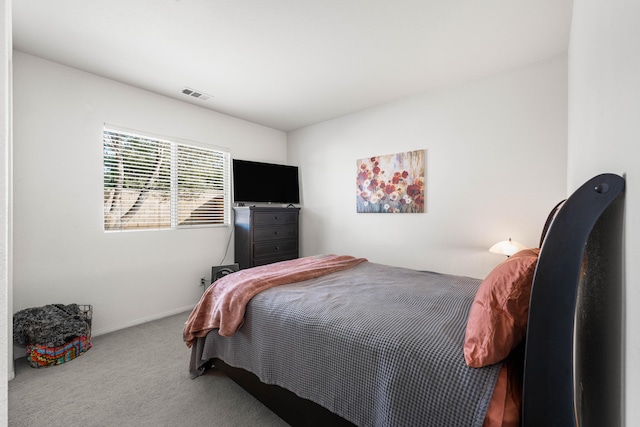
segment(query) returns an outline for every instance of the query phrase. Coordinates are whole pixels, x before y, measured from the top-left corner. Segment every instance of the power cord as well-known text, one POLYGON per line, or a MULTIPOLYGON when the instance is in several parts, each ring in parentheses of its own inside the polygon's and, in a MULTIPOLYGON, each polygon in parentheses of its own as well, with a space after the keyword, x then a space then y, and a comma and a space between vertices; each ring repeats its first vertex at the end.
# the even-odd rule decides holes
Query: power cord
MULTIPOLYGON (((231 229, 226 247, 223 257, 219 263, 219 265, 223 265, 224 261, 227 257, 228 251, 230 245, 231 237, 233 236, 234 230, 235 227, 231 226, 231 229)), ((235 211, 232 210, 232 222, 235 222, 235 211)))

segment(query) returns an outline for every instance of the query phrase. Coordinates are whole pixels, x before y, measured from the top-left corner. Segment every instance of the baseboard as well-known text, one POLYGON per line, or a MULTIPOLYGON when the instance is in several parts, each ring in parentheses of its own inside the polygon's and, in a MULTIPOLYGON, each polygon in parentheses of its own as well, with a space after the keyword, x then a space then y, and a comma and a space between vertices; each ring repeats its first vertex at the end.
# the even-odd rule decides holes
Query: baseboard
MULTIPOLYGON (((178 308, 129 322, 111 328, 92 330, 92 337, 98 336, 124 329, 166 317, 190 311, 196 306, 194 305, 178 308)), ((14 342, 13 347, 13 359, 15 360, 21 358, 26 357, 26 347, 17 345, 14 342)), ((15 374, 10 365, 8 375, 11 380, 15 374)))
POLYGON ((195 307, 195 303, 194 305, 187 306, 171 310, 146 317, 122 324, 115 327, 102 329, 92 329, 92 337, 95 337, 109 333, 124 329, 138 325, 152 321, 157 320, 174 315, 190 311, 195 307))

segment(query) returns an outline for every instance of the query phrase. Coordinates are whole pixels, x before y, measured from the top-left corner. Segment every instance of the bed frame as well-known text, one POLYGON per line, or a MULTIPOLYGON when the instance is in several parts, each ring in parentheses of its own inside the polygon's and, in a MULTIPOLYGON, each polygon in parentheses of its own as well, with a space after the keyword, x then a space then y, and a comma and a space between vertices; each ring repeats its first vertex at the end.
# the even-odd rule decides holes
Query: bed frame
POLYGON ((522 426, 618 426, 622 424, 622 348, 623 312, 622 308, 623 192, 625 184, 623 177, 611 174, 604 174, 592 178, 576 191, 562 206, 549 230, 541 250, 533 284, 526 344, 523 401, 522 426))
MULTIPOLYGON (((525 350, 522 425, 528 427, 551 426, 617 426, 622 424, 622 238, 624 178, 613 174, 602 174, 589 180, 569 197, 556 212, 552 211, 542 233, 541 250, 533 284, 525 350)), ((292 426, 353 426, 353 424, 320 406, 278 386, 263 383, 253 374, 215 359, 213 364, 292 426)))

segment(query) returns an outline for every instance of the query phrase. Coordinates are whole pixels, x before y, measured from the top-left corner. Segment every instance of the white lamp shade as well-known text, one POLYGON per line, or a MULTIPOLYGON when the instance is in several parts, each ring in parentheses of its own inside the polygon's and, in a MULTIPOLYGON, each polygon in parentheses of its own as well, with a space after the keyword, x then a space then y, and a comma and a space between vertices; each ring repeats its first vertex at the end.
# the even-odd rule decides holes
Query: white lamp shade
POLYGON ((508 240, 501 241, 493 245, 489 250, 490 252, 498 254, 505 255, 508 257, 523 249, 526 249, 526 246, 520 243, 509 238, 508 240))

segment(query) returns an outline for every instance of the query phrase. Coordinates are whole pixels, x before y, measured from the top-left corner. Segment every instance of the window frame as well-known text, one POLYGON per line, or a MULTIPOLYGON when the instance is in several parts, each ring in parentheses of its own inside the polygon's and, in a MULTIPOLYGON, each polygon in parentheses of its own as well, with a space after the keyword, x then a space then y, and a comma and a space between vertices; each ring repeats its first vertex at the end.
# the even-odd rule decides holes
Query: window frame
MULTIPOLYGON (((175 137, 171 137, 129 129, 105 123, 102 130, 103 205, 102 226, 104 233, 136 231, 169 230, 226 227, 231 225, 231 157, 229 149, 175 137), (114 168, 112 156, 107 153, 114 147, 107 147, 107 134, 117 135, 123 141, 142 141, 146 144, 150 142, 161 144, 168 144, 168 158, 162 158, 158 164, 159 174, 163 175, 160 185, 167 185, 167 174, 169 178, 169 190, 163 190, 168 196, 168 222, 166 216, 160 226, 147 226, 127 227, 125 223, 118 223, 124 217, 121 200, 115 201, 121 204, 118 212, 120 216, 114 223, 112 210, 114 201, 112 198, 115 190, 108 196, 110 186, 107 176, 114 168), (205 166, 213 166, 213 172, 190 182, 194 185, 211 185, 201 193, 195 192, 201 196, 216 194, 211 199, 188 211, 191 215, 185 219, 180 220, 181 202, 178 193, 184 194, 187 180, 186 176, 198 175, 197 167, 187 168, 185 174, 180 173, 178 162, 178 153, 185 153, 180 149, 186 149, 187 161, 181 163, 181 167, 190 162, 197 166, 200 160, 208 162, 205 166), (211 202, 209 208, 199 211, 205 215, 194 215, 194 212, 211 202), (217 203, 213 200, 219 197, 221 201, 217 203), (109 221, 116 226, 108 227, 109 221), (220 202, 223 206, 215 208, 220 202), (204 224, 198 221, 203 218, 204 224), (213 155, 207 156, 207 151, 213 155)), ((119 169, 118 176, 123 180, 136 178, 136 175, 128 175, 119 169)), ((151 193, 151 189, 142 190, 143 186, 131 187, 137 191, 151 193)), ((119 183, 119 191, 125 190, 125 183, 119 183)), ((121 158, 120 165, 124 170, 125 160, 121 158)), ((118 149, 122 152, 122 144, 118 149)), ((144 199, 139 208, 144 205, 144 199)), ((144 217, 138 221, 144 222, 144 217)), ((154 188, 154 192, 161 191, 154 188)), ((130 205, 127 209, 132 210, 130 205)))

